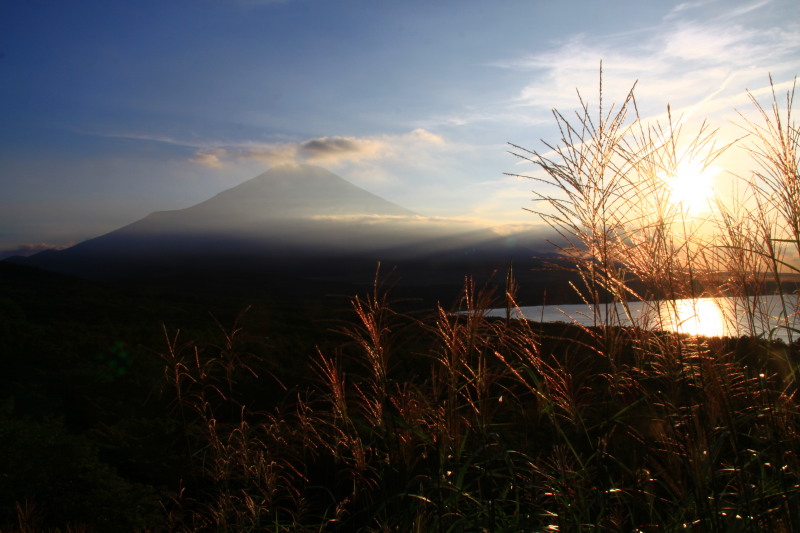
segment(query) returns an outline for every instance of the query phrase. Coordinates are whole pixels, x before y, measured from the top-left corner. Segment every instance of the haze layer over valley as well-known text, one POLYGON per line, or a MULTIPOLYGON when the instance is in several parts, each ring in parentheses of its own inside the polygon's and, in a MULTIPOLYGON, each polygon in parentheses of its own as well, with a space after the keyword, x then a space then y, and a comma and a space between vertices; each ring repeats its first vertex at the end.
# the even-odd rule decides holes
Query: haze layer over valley
POLYGON ((296 277, 298 281, 325 280, 329 282, 362 285, 371 281, 379 261, 386 268, 396 268, 404 282, 416 285, 447 284, 454 292, 468 274, 487 280, 494 271, 506 270, 511 263, 528 264, 543 246, 543 236, 533 231, 500 231, 466 220, 426 217, 377 196, 320 167, 309 165, 281 165, 190 208, 155 212, 145 218, 111 232, 60 251, 48 251, 26 258, 13 258, 15 262, 94 279, 121 281, 159 280, 167 284, 195 283, 232 287, 246 275, 245 286, 296 277))

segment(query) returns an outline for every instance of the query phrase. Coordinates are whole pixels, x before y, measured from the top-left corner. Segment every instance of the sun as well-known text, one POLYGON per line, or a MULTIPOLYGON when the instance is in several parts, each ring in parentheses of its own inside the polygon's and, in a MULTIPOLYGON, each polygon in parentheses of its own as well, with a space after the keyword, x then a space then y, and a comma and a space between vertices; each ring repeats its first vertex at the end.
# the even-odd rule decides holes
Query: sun
POLYGON ((719 169, 713 166, 703 167, 700 163, 689 161, 680 163, 673 173, 663 175, 662 178, 668 188, 670 201, 686 214, 695 215, 711 210, 711 201, 714 195, 714 176, 718 173, 719 169))

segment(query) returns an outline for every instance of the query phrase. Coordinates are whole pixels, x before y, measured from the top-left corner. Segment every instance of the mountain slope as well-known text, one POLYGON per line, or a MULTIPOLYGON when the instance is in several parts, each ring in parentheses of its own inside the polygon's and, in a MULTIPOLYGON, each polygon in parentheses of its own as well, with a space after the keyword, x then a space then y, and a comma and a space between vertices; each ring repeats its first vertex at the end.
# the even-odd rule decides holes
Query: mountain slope
POLYGON ((465 274, 502 267, 510 260, 525 260, 534 255, 533 245, 538 236, 530 234, 516 234, 511 238, 501 237, 489 229, 470 223, 426 218, 366 191, 322 168, 308 165, 277 167, 192 207, 180 210, 156 212, 138 221, 65 250, 44 252, 27 258, 16 258, 16 262, 89 278, 117 280, 123 279, 202 280, 243 276, 249 280, 254 276, 280 278, 287 276, 336 282, 361 282, 370 279, 379 260, 390 266, 405 265, 405 275, 421 284, 430 284, 454 274, 454 280, 460 285, 465 274))
POLYGON ((415 213, 358 187, 323 168, 311 165, 283 165, 271 169, 260 175, 237 186, 222 192, 210 199, 186 210, 199 214, 208 215, 221 214, 228 215, 235 210, 248 213, 253 217, 274 218, 304 218, 321 215, 340 215, 347 214, 413 216, 415 213))
POLYGON ((312 219, 316 217, 332 217, 346 215, 415 216, 414 212, 379 197, 320 167, 309 165, 282 165, 271 169, 262 174, 194 206, 180 210, 156 212, 141 220, 123 228, 124 232, 157 233, 164 231, 218 233, 225 231, 251 232, 270 232, 270 225, 282 220, 312 219))

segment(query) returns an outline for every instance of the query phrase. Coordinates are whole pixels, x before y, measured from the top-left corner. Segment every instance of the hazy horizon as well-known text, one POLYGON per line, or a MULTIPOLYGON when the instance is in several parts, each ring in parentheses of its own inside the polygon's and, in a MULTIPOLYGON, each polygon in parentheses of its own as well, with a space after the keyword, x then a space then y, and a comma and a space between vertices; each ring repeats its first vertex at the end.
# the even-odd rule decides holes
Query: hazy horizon
MULTIPOLYGON (((82 0, 75 3, 19 2, 6 6, 0 26, 0 112, 0 255, 62 247, 101 235, 160 211, 188 208, 284 162, 317 164, 376 195, 425 217, 483 221, 490 225, 537 223, 522 207, 530 206, 532 182, 502 174, 533 172, 507 153, 507 141, 541 150, 540 140, 559 141, 550 109, 569 111, 579 106, 576 88, 593 107, 597 102, 599 64, 603 60, 605 104, 620 103, 635 82, 638 109, 645 120, 663 119, 667 105, 689 125, 708 119, 724 144, 742 133, 733 126, 737 109, 749 109, 746 90, 766 98, 771 74, 779 91, 788 89, 798 70, 800 4, 792 0, 708 0, 676 3, 620 2, 609 5, 584 0, 572 3, 516 2, 354 3, 304 0, 183 0, 167 3, 82 0)), ((723 188, 744 165, 742 152, 727 154, 714 185, 723 188)))
MULTIPOLYGON (((249 244, 257 254, 259 249, 274 250, 276 245, 286 246, 287 250, 322 250, 347 252, 407 248, 411 254, 436 250, 441 252, 471 243, 484 244, 491 239, 516 238, 524 234, 544 248, 546 238, 551 232, 547 226, 535 220, 521 224, 496 224, 488 220, 460 217, 431 217, 418 214, 361 188, 317 165, 282 163, 252 178, 189 207, 156 211, 106 232, 79 242, 56 247, 45 245, 25 245, 14 249, 0 250, 0 260, 17 256, 30 256, 46 250, 62 250, 78 245, 87 245, 125 235, 136 240, 132 250, 165 250, 180 246, 181 241, 198 239, 210 253, 227 241, 240 251, 249 244)), ((131 242, 122 239, 113 248, 130 246, 131 242)))

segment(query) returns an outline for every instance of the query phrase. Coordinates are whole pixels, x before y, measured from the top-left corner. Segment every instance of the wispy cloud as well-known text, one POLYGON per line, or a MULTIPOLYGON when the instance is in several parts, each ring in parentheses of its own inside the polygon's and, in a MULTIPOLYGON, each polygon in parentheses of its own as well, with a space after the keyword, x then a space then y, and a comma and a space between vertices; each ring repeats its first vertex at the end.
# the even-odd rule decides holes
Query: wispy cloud
POLYGON ((196 147, 198 143, 188 140, 184 140, 174 137, 163 135, 154 134, 121 130, 117 131, 110 131, 99 129, 76 128, 72 130, 79 134, 114 139, 124 139, 149 142, 187 147, 196 147))
POLYGON ((285 163, 307 163, 322 164, 333 167, 343 164, 394 158, 410 149, 416 149, 425 146, 442 146, 445 142, 443 138, 429 131, 422 129, 416 129, 408 133, 399 135, 384 135, 368 137, 336 136, 318 137, 295 142, 265 143, 246 143, 198 149, 191 161, 210 167, 221 168, 226 164, 244 160, 257 160, 271 165, 285 163))
POLYGON ((42 242, 38 243, 22 244, 12 249, 0 250, 0 260, 10 257, 17 256, 30 256, 46 250, 58 250, 66 248, 73 245, 75 243, 70 243, 66 245, 54 245, 42 242))
POLYGON ((240 145, 232 145, 226 151, 225 163, 229 163, 237 161, 255 161, 262 162, 268 165, 274 165, 297 162, 298 143, 247 143, 240 145))
MULTIPOLYGON (((702 103, 703 110, 714 110, 716 100, 725 99, 728 104, 734 92, 743 103, 745 88, 758 88, 768 83, 767 74, 788 77, 796 75, 797 58, 800 53, 800 22, 789 20, 776 21, 772 27, 760 25, 758 29, 747 20, 755 15, 770 2, 763 1, 726 5, 726 12, 701 18, 709 6, 721 7, 719 2, 700 1, 678 4, 664 19, 661 24, 644 32, 601 36, 577 35, 546 51, 501 62, 496 66, 532 72, 532 79, 518 95, 518 104, 543 111, 553 108, 574 108, 576 87, 593 102, 597 96, 599 61, 603 61, 603 93, 609 100, 619 102, 638 79, 636 91, 639 102, 663 108, 669 103, 681 110, 688 111, 702 103)), ((656 108, 649 106, 644 113, 656 114, 656 108)))
POLYGON ((770 4, 775 0, 758 0, 760 1, 751 2, 741 6, 733 8, 727 11, 726 16, 730 18, 738 17, 754 11, 760 8, 770 4))
POLYGON ((700 8, 713 4, 719 0, 696 0, 698 1, 684 2, 680 3, 674 7, 671 11, 666 17, 667 19, 676 17, 683 13, 700 8))
POLYGON ((415 226, 435 228, 456 229, 463 231, 471 231, 487 229, 500 236, 505 236, 528 232, 541 232, 545 227, 541 222, 523 223, 503 223, 490 218, 474 217, 453 217, 410 215, 406 216, 400 215, 345 214, 343 215, 317 215, 310 217, 314 220, 325 220, 333 222, 364 225, 374 225, 391 224, 396 227, 410 227, 415 226))
POLYGON ((390 215, 368 214, 337 214, 335 215, 315 215, 309 218, 316 220, 327 220, 341 222, 370 224, 393 223, 424 224, 434 223, 449 224, 455 223, 460 224, 476 224, 485 225, 482 220, 464 217, 444 217, 413 215, 390 215))
POLYGON ((197 152, 192 159, 192 161, 211 168, 221 168, 223 165, 222 161, 228 154, 227 150, 223 149, 205 149, 197 152))
POLYGON ((299 157, 311 163, 335 164, 342 161, 348 161, 379 158, 386 149, 386 143, 376 139, 360 139, 349 137, 322 137, 299 143, 298 152, 299 157))

